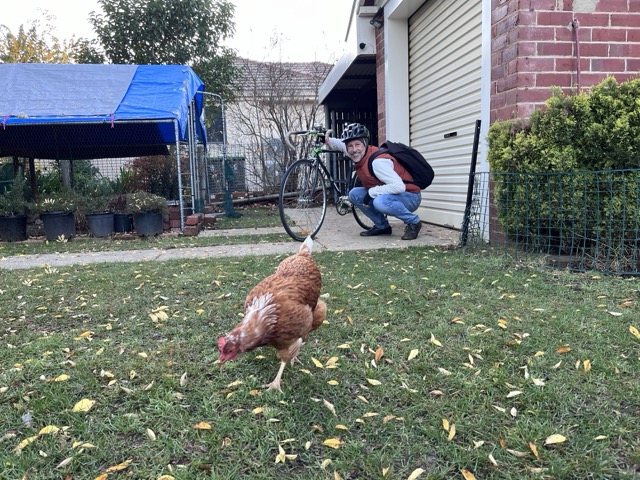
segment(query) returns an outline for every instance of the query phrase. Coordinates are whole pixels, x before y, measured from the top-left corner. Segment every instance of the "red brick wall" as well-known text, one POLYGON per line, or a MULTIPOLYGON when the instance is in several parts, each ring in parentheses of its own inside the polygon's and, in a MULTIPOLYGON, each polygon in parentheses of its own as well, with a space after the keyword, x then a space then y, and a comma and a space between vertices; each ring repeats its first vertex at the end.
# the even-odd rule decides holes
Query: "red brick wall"
POLYGON ((385 86, 384 63, 385 59, 384 54, 384 28, 376 28, 376 74, 377 96, 378 134, 378 145, 386 141, 386 122, 385 99, 385 86))
POLYGON ((561 86, 568 92, 579 88, 585 89, 598 83, 608 75, 613 75, 620 81, 640 75, 640 0, 520 0, 492 0, 492 22, 491 121, 528 117, 536 107, 541 107, 550 95, 550 86, 561 86), (578 52, 581 60, 578 69, 578 52))

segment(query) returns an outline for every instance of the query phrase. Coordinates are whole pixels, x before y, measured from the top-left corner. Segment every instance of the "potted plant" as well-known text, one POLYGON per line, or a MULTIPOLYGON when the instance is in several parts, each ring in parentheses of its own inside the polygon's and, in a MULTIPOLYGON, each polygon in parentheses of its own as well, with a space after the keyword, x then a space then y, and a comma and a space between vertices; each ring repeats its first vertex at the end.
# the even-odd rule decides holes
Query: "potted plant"
POLYGON ((168 206, 165 198, 145 191, 138 191, 128 196, 127 201, 126 211, 132 215, 136 232, 140 236, 154 236, 163 232, 163 217, 168 215, 168 206))
POLYGON ((71 189, 64 189, 51 194, 34 203, 34 213, 38 215, 44 224, 45 236, 48 241, 69 240, 75 236, 75 213, 78 201, 77 195, 71 189))
POLYGON ((10 188, 4 191, 0 196, 0 241, 22 241, 27 239, 27 232, 26 234, 28 202, 24 199, 24 189, 25 181, 24 176, 19 174, 15 176, 10 188))
POLYGON ((128 233, 133 231, 133 224, 132 215, 127 210, 127 201, 128 195, 120 193, 111 196, 109 204, 109 208, 114 214, 114 231, 117 233, 128 233))
POLYGON ((114 231, 114 214, 111 208, 110 203, 111 197, 104 195, 100 195, 99 192, 91 192, 79 198, 78 208, 78 212, 86 221, 87 227, 90 233, 94 237, 109 237, 114 231))

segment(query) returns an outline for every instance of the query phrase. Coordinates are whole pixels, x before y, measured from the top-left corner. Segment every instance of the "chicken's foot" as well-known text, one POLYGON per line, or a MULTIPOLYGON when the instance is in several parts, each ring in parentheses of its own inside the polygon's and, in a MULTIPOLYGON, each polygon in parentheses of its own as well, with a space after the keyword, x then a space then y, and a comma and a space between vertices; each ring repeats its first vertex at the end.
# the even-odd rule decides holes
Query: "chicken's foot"
POLYGON ((268 389, 266 390, 275 389, 279 391, 282 392, 280 385, 281 378, 285 367, 287 362, 281 361, 280 367, 275 379, 270 383, 263 386, 268 389))

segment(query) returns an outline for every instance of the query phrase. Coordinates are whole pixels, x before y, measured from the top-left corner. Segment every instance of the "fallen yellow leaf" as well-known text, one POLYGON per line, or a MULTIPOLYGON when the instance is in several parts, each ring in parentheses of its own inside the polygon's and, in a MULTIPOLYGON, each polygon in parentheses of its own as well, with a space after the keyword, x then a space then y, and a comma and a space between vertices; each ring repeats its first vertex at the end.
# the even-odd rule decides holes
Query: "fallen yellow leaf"
POLYGON ((410 353, 407 360, 409 361, 416 357, 419 353, 419 350, 417 349, 412 349, 410 352, 410 353))
POLYGON ((93 400, 87 399, 83 399, 81 400, 75 404, 72 410, 74 412, 87 412, 93 407, 96 402, 93 400))
POLYGON ((129 467, 132 462, 132 459, 130 459, 117 465, 113 466, 110 467, 105 470, 105 473, 109 473, 123 470, 129 467))
POLYGON ((447 440, 450 441, 455 437, 456 433, 456 429, 455 424, 451 424, 449 431, 449 434, 447 440))
POLYGON ((561 347, 560 347, 555 351, 558 353, 566 353, 572 350, 570 349, 572 348, 565 346, 561 347))
POLYGON ((450 425, 448 420, 444 418, 442 418, 442 425, 444 430, 448 432, 450 428, 450 425))
POLYGON ((323 402, 326 407, 332 412, 334 416, 338 416, 337 415, 334 405, 326 400, 327 399, 323 399, 323 402))
POLYGON ((57 432, 60 430, 57 426, 53 425, 49 425, 44 427, 39 431, 38 435, 52 434, 57 432))
POLYGON ((431 335, 430 342, 437 346, 442 347, 442 343, 438 340, 437 340, 433 334, 432 332, 431 335))
POLYGON ((62 374, 51 380, 54 382, 60 382, 69 380, 69 375, 63 374, 62 374))
MULTIPOLYGON (((476 480, 476 477, 469 471, 465 469, 462 469, 461 472, 465 479, 466 480, 476 480)), ((497 464, 496 465, 497 467, 497 464)))
POLYGON ((638 339, 640 339, 640 331, 638 331, 638 329, 633 326, 629 326, 629 330, 632 335, 633 335, 638 339))
POLYGON ((530 442, 529 445, 530 449, 533 453, 536 458, 539 458, 539 454, 536 445, 532 442, 530 442))
POLYGON ((507 452, 519 458, 523 458, 527 456, 528 455, 526 452, 516 451, 518 450, 507 449, 507 452))
POLYGON ((545 441, 544 445, 551 445, 565 442, 567 440, 565 436, 558 434, 553 434, 548 437, 545 441))
POLYGON ((407 479, 408 480, 414 480, 416 479, 424 473, 424 469, 420 468, 418 468, 414 470, 407 479))
POLYGON ((79 448, 97 448, 96 446, 88 442, 74 441, 72 445, 72 449, 79 448))
POLYGON ((324 367, 324 365, 317 359, 313 357, 312 356, 312 361, 317 368, 323 369, 324 367))
POLYGON ((344 444, 339 438, 333 437, 335 438, 330 438, 325 440, 322 444, 331 448, 337 449, 344 444))
POLYGON ((38 438, 38 436, 36 435, 27 438, 23 440, 18 444, 14 450, 17 454, 20 454, 23 449, 38 438))
POLYGON ((59 469, 64 467, 68 465, 72 462, 73 458, 74 457, 68 457, 60 462, 56 467, 56 469, 59 469))
POLYGON ((202 430, 211 430, 212 428, 211 424, 210 424, 207 422, 203 421, 193 425, 194 430, 195 429, 202 430))
POLYGON ((375 386, 380 385, 381 385, 381 382, 375 379, 371 379, 367 378, 368 383, 375 386))

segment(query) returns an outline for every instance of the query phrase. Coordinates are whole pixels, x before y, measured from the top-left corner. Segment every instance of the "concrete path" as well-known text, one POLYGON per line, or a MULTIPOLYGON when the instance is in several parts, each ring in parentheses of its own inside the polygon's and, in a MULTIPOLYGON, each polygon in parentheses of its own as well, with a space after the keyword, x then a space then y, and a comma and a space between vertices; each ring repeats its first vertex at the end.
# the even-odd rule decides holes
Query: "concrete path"
MULTIPOLYGON (((10 270, 49 266, 54 267, 82 264, 118 262, 139 262, 238 256, 291 253, 295 252, 299 248, 300 242, 278 242, 266 244, 247 244, 167 249, 159 249, 77 253, 40 254, 0 258, 0 268, 10 270)), ((325 251, 369 250, 388 248, 406 248, 410 246, 445 246, 456 245, 459 240, 459 231, 424 224, 418 238, 413 241, 401 241, 404 228, 402 222, 392 219, 393 234, 390 236, 364 237, 359 236, 360 228, 351 216, 340 217, 333 209, 329 209, 323 226, 315 240, 315 251, 325 251)), ((274 233, 284 233, 282 226, 276 228, 215 230, 207 230, 200 233, 201 236, 223 236, 274 233)))

